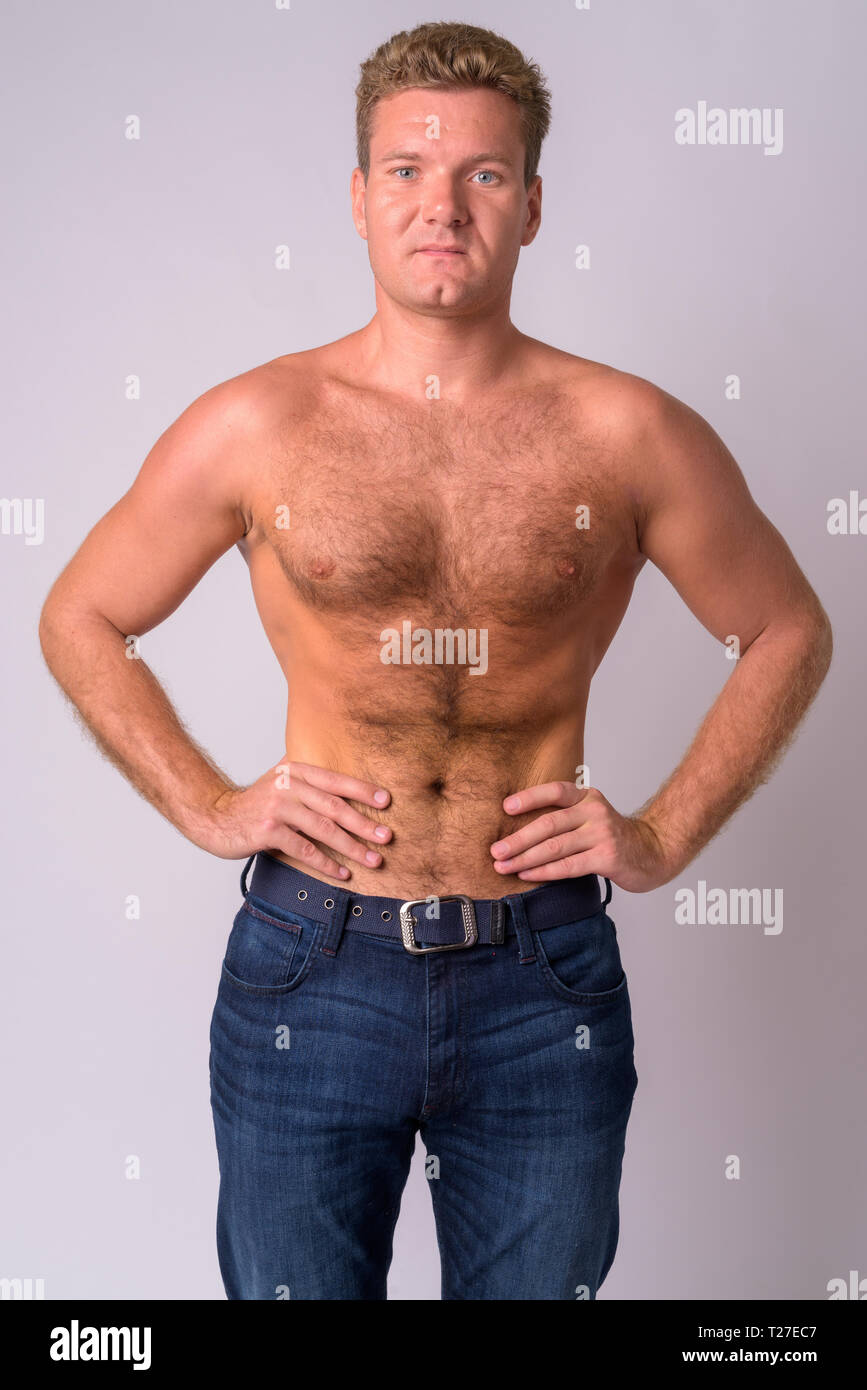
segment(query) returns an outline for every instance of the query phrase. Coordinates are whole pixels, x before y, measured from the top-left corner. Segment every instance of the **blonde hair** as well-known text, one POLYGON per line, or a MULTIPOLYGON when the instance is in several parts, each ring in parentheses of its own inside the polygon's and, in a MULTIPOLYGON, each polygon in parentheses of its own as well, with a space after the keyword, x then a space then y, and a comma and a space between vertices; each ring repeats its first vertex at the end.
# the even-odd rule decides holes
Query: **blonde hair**
POLYGON ((393 35, 362 62, 356 93, 357 102, 356 117, 357 162, 367 181, 370 165, 370 140, 375 102, 406 88, 425 87, 469 88, 484 87, 504 93, 518 103, 525 145, 524 181, 527 188, 538 170, 542 143, 550 126, 551 97, 539 65, 527 61, 517 47, 493 31, 461 23, 431 22, 393 35))

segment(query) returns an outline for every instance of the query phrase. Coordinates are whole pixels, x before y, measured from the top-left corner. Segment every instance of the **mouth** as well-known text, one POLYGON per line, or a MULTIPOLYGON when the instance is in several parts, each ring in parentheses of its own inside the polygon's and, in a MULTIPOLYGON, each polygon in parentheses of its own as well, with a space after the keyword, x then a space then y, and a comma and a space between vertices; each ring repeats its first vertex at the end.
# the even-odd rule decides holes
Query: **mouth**
POLYGON ((467 254, 458 248, 448 248, 431 246, 419 248, 417 253, 435 256, 455 256, 467 254))

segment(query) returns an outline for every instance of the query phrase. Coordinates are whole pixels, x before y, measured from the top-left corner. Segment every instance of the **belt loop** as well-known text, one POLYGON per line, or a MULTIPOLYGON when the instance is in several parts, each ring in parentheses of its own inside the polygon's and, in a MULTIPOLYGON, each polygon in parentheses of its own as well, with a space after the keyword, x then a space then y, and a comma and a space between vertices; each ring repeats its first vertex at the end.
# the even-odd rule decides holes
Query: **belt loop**
POLYGON ((606 895, 602 904, 603 908, 606 907, 611 899, 612 893, 612 886, 610 880, 605 876, 604 881, 606 885, 606 895))
POLYGON ((246 900, 247 894, 246 879, 251 866, 256 856, 255 852, 248 860, 245 865, 241 875, 240 881, 241 893, 246 900))
POLYGON ((319 949, 322 953, 332 956, 336 954, 342 938, 349 908, 350 896, 346 890, 337 887, 333 888, 328 888, 328 897, 334 900, 334 905, 331 911, 330 919, 325 928, 322 941, 319 949))
POLYGON ((492 899, 490 906, 490 941, 492 945, 503 945, 505 938, 505 912, 502 899, 492 899))
POLYGON ((519 947, 519 964, 528 964, 534 962, 536 957, 532 935, 529 927, 522 894, 514 894, 505 896, 503 901, 508 903, 514 921, 519 947))

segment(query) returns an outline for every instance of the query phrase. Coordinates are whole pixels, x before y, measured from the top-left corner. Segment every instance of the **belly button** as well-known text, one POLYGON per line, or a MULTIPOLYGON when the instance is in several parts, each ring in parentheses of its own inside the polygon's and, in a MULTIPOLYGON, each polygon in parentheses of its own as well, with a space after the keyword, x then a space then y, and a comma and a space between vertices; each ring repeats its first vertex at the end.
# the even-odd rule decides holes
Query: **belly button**
POLYGON ((444 789, 445 784, 443 780, 438 777, 429 783, 429 789, 438 795, 441 794, 444 789))

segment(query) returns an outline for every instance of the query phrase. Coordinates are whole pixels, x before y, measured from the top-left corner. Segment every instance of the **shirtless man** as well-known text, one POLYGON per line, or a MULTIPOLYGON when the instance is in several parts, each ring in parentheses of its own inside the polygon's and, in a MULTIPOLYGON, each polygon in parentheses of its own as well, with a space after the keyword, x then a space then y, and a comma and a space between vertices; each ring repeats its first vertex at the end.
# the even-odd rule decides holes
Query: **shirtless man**
POLYGON ((358 94, 359 162, 351 181, 353 219, 370 252, 377 310, 366 327, 324 347, 280 357, 207 391, 159 438, 129 490, 94 528, 52 588, 39 629, 47 663, 102 747, 140 791, 192 842, 220 858, 247 860, 211 1027, 211 1088, 221 1178, 217 1241, 229 1298, 384 1299, 394 1225, 418 1130, 426 1144, 446 1299, 593 1299, 615 1255, 624 1134, 636 1083, 630 1009, 609 903, 612 886, 645 893, 677 877, 773 767, 819 687, 832 655, 829 619, 780 534, 757 507, 731 454, 702 417, 647 381, 524 336, 508 317, 517 258, 540 228, 539 148, 548 125, 548 97, 539 70, 496 34, 437 23, 392 38, 364 64, 358 94), (741 656, 677 770, 639 812, 622 814, 581 773, 588 688, 649 557, 719 643, 736 634, 741 656), (236 786, 188 736, 144 659, 126 659, 128 643, 169 617, 217 558, 236 544, 245 558, 261 618, 290 690, 284 749, 255 783, 236 786), (486 61, 468 69, 466 45, 486 61))

